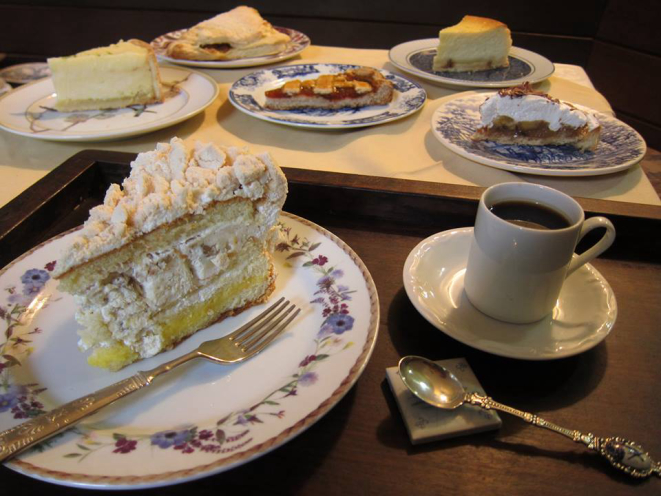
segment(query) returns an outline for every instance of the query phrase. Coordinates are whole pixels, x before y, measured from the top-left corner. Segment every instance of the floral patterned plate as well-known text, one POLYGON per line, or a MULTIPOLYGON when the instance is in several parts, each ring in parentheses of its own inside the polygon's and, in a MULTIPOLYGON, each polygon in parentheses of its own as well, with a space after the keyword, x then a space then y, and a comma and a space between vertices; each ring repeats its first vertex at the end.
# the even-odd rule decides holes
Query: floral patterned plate
POLYGON ((328 109, 306 109, 283 111, 264 109, 265 92, 282 86, 290 79, 315 79, 324 74, 335 74, 359 67, 355 65, 339 64, 322 64, 316 63, 285 66, 257 71, 241 78, 232 85, 229 95, 230 101, 238 110, 257 118, 271 122, 297 127, 320 129, 344 129, 371 126, 397 120, 408 116, 421 109, 426 100, 426 92, 421 86, 391 72, 381 70, 382 75, 392 82, 395 89, 393 100, 387 105, 358 108, 328 109))
MULTIPOLYGON (((72 486, 119 489, 153 487, 182 482, 225 471, 267 453, 304 431, 330 410, 356 382, 370 358, 377 336, 379 317, 378 295, 368 270, 354 252, 335 235, 304 219, 284 213, 279 220, 282 234, 274 257, 279 276, 272 299, 285 296, 304 310, 284 334, 260 355, 240 365, 222 366, 201 360, 188 363, 146 388, 96 414, 69 431, 7 462, 9 468, 39 479, 72 486)), ((50 274, 63 247, 72 240, 69 233, 46 242, 0 271, 0 317, 4 322, 0 344, 0 429, 4 430, 52 408, 192 350, 203 341, 225 335, 263 310, 263 304, 224 320, 190 337, 176 348, 113 373, 87 366, 86 355, 78 351, 73 297, 59 292, 50 274)))
POLYGON ((537 146, 503 145, 488 141, 474 142, 471 137, 480 124, 479 106, 494 92, 478 92, 470 91, 457 94, 443 99, 433 115, 431 123, 433 133, 439 141, 456 153, 470 160, 493 167, 519 173, 555 176, 584 176, 608 174, 624 170, 638 163, 646 154, 646 143, 634 129, 612 116, 594 111, 602 127, 602 131, 598 148, 593 152, 581 152, 570 146, 537 146))
POLYGON ((51 78, 42 79, 18 88, 0 98, 0 127, 13 133, 38 139, 60 141, 95 141, 115 139, 143 134, 170 126, 185 120, 201 112, 215 100, 219 92, 216 82, 206 74, 181 68, 161 67, 160 71, 164 86, 165 98, 163 103, 150 105, 135 105, 124 109, 72 112, 66 113, 58 112, 53 109, 56 98, 51 78))
POLYGON ((275 27, 275 29, 290 36, 290 41, 282 52, 270 55, 235 60, 221 61, 200 61, 170 58, 166 54, 167 47, 170 43, 179 39, 186 29, 177 30, 158 37, 151 42, 152 47, 160 60, 180 65, 211 69, 227 69, 258 66, 277 63, 294 57, 298 55, 306 48, 310 45, 310 38, 306 35, 293 29, 280 27, 275 27))

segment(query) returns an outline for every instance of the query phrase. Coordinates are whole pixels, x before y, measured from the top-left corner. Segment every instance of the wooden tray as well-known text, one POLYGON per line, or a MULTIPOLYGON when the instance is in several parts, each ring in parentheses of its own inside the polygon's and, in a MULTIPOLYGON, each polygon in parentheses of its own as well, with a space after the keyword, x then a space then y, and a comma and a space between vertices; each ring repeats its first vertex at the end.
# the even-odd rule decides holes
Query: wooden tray
MULTIPOLYGON (((624 491, 657 495, 661 480, 636 481, 614 471, 601 458, 564 438, 503 415, 502 430, 412 447, 385 379, 385 368, 395 365, 401 356, 415 353, 434 359, 466 357, 489 395, 500 401, 537 414, 560 425, 605 436, 618 435, 642 443, 655 459, 661 459, 661 401, 657 393, 661 377, 661 259, 661 207, 578 198, 588 215, 605 214, 615 223, 618 235, 613 247, 593 263, 611 284, 617 298, 619 313, 613 332, 597 347, 579 356, 547 362, 531 362, 498 357, 465 346, 432 327, 414 308, 403 290, 402 267, 409 252, 422 238, 449 228, 473 225, 480 188, 291 169, 284 169, 291 189, 284 209, 322 225, 347 242, 364 261, 376 282, 381 304, 380 338, 366 371, 351 392, 320 422, 278 450, 246 465, 212 477, 170 488, 167 494, 216 494, 221 486, 226 494, 238 491, 259 494, 480 494, 486 491, 496 494, 620 494, 624 491)), ((134 154, 88 150, 75 155, 0 210, 0 267, 39 243, 83 222, 90 208, 101 202, 108 185, 126 177, 134 154)), ((4 487, 67 494, 71 489, 59 488, 0 468, 4 487)))

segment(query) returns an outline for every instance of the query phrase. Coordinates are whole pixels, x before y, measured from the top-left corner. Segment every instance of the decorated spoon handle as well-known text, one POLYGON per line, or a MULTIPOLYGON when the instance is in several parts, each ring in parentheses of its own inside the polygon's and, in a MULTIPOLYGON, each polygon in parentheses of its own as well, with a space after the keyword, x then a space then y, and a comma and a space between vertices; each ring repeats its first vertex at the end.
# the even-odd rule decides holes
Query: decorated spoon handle
POLYGON ((531 413, 522 411, 497 402, 491 398, 477 393, 466 393, 465 402, 479 406, 487 410, 492 409, 501 411, 518 417, 533 425, 545 428, 565 436, 576 442, 584 444, 590 449, 597 452, 603 456, 615 467, 634 477, 643 478, 654 474, 661 477, 661 463, 653 461, 647 452, 637 443, 618 437, 598 437, 591 433, 584 434, 577 430, 567 429, 545 420, 531 413))

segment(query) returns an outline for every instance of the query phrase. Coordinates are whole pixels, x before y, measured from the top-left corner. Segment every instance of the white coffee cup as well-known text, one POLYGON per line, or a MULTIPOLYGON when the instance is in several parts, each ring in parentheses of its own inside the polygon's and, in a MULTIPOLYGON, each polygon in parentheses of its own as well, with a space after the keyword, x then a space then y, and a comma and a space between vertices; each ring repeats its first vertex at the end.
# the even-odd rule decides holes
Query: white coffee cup
POLYGON ((495 319, 515 323, 530 323, 540 320, 552 312, 566 277, 583 265, 601 254, 612 244, 615 238, 615 230, 611 222, 603 217, 594 217, 587 220, 580 205, 569 196, 551 188, 540 185, 527 183, 503 183, 488 188, 483 194, 479 203, 464 282, 466 295, 471 303, 482 312, 495 319), (524 227, 503 219, 491 211, 494 205, 511 201, 539 205, 546 207, 562 215, 567 221, 567 227, 549 229, 524 227), (605 233, 597 243, 580 255, 573 254, 577 244, 587 233, 598 227, 606 228, 605 233))

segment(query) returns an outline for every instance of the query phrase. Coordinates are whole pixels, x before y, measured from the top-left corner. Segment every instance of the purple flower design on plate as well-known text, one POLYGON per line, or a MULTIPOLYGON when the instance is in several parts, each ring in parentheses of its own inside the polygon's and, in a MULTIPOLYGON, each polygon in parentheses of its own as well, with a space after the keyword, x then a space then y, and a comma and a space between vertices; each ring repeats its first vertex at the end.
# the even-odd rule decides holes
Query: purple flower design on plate
POLYGON ((317 382, 318 378, 318 377, 317 373, 313 372, 306 372, 300 376, 298 380, 298 384, 301 386, 309 386, 313 385, 317 382))
POLYGON ((21 277, 21 281, 24 285, 23 294, 28 295, 32 295, 38 293, 50 278, 50 276, 47 271, 39 269, 28 269, 21 277))
POLYGON ((8 298, 8 302, 16 305, 20 307, 28 307, 32 303, 33 299, 33 295, 29 294, 13 293, 15 294, 11 294, 8 298))
POLYGON ((11 385, 7 390, 6 394, 0 394, 0 413, 7 411, 14 408, 19 405, 21 401, 21 397, 25 396, 27 392, 27 388, 23 386, 19 385, 11 385))
POLYGON ((162 449, 185 444, 191 437, 191 433, 187 428, 186 430, 176 431, 163 431, 155 433, 151 437, 151 445, 157 445, 162 449))
POLYGON ((353 328, 354 318, 350 315, 343 313, 334 313, 329 316, 320 330, 318 336, 326 336, 334 333, 338 335, 350 330, 353 328))
POLYGON ((136 449, 137 444, 137 440, 130 440, 125 437, 121 437, 116 441, 115 446, 116 447, 113 451, 113 453, 125 454, 130 452, 136 449))

